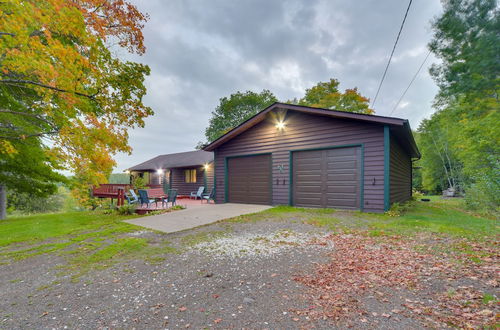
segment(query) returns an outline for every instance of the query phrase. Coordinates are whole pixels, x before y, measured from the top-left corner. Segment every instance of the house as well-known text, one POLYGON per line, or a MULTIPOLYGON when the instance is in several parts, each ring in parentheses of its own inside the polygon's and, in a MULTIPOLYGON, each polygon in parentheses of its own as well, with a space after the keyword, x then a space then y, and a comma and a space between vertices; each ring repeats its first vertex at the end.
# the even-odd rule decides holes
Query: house
POLYGON ((413 137, 408 121, 404 119, 372 115, 367 115, 279 103, 274 103, 205 147, 205 151, 214 152, 216 202, 248 203, 310 207, 326 207, 378 212, 388 210, 391 204, 408 200, 411 196, 412 161, 421 157, 413 137))
POLYGON ((177 189, 178 195, 189 195, 191 191, 195 191, 201 186, 205 186, 207 191, 213 187, 214 183, 213 153, 201 150, 194 151, 161 155, 129 168, 128 170, 132 176, 139 176, 145 178, 146 184, 151 187, 160 186, 166 184, 173 189, 177 189))

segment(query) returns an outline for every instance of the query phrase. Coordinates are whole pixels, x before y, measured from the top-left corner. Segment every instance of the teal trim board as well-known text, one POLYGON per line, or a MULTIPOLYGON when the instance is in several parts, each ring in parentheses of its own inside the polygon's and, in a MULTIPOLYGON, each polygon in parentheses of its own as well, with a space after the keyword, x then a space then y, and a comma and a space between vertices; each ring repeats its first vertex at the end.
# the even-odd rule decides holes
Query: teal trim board
POLYGON ((289 206, 293 206, 293 166, 292 151, 289 151, 289 168, 288 166, 289 174, 289 206))
POLYGON ((388 211, 390 207, 390 130, 388 125, 385 125, 384 128, 384 211, 388 211))

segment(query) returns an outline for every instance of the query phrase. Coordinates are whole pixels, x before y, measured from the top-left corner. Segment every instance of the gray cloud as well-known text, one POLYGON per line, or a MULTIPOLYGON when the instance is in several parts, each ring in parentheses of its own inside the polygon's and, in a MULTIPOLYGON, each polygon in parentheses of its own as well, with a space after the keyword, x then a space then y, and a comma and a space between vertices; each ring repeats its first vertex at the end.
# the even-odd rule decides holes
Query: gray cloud
MULTIPOLYGON (((407 1, 292 0, 214 0, 210 1, 192 0, 134 0, 138 7, 151 16, 144 30, 147 52, 143 57, 123 55, 129 59, 148 64, 153 74, 147 79, 148 94, 144 102, 155 110, 155 116, 147 119, 145 128, 130 131, 130 143, 134 150, 131 156, 117 155, 118 171, 160 154, 191 150, 201 140, 209 118, 219 99, 237 91, 270 89, 282 101, 302 96, 305 89, 320 81, 336 78, 340 80, 342 88, 358 87, 363 95, 373 99, 407 5, 407 1)), ((375 107, 378 115, 389 115, 400 96, 427 53, 426 45, 432 36, 429 21, 441 11, 439 0, 414 1, 397 49, 375 107)), ((413 128, 417 127, 420 121, 432 113, 431 104, 437 89, 426 69, 435 60, 432 56, 393 115, 409 119, 413 128)))

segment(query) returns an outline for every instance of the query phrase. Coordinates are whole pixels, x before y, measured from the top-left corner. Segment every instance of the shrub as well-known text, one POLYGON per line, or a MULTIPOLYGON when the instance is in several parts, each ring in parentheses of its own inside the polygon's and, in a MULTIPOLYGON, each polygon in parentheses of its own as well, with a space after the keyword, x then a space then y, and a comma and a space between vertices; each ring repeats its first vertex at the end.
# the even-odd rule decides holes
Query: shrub
POLYGON ((392 204, 390 209, 386 212, 384 213, 392 217, 398 217, 402 215, 408 211, 411 207, 413 205, 413 201, 409 199, 409 201, 402 203, 397 203, 397 202, 392 204))
POLYGON ((117 208, 117 213, 121 215, 130 215, 135 214, 136 207, 132 204, 126 204, 117 208))
POLYGON ((491 177, 493 175, 486 175, 479 179, 466 190, 465 199, 466 208, 484 213, 495 215, 500 215, 500 179, 491 177))
POLYGON ((67 188, 60 186, 55 194, 45 197, 40 197, 27 193, 21 193, 13 191, 8 191, 7 200, 9 214, 15 213, 24 214, 40 213, 57 212, 62 211, 66 200, 69 196, 67 188))
POLYGON ((143 178, 138 176, 134 176, 133 178, 132 176, 132 186, 135 190, 139 189, 143 189, 146 188, 146 180, 143 178))
POLYGON ((424 194, 421 192, 417 190, 413 189, 412 194, 412 199, 413 201, 417 201, 424 197, 424 194))

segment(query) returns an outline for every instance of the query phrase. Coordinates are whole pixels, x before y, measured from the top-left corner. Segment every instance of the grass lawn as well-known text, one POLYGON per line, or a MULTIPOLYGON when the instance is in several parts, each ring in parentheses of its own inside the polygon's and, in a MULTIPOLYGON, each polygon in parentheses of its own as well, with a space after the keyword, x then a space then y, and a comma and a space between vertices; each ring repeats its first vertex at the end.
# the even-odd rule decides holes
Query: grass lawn
MULTIPOLYGON (((0 272, 7 280, 2 288, 7 303, 0 307, 0 312, 5 314, 4 320, 14 320, 28 313, 17 304, 19 290, 28 295, 26 304, 40 307, 32 323, 45 322, 46 327, 53 327, 60 319, 73 320, 67 313, 51 306, 60 304, 59 296, 73 297, 84 289, 88 294, 77 299, 84 306, 92 306, 95 298, 109 297, 109 303, 98 300, 98 322, 112 322, 114 315, 127 315, 136 319, 150 317, 148 327, 165 327, 164 315, 181 320, 186 320, 186 305, 195 314, 201 305, 204 311, 230 311, 241 303, 243 291, 233 290, 237 286, 247 287, 251 282, 263 295, 285 297, 261 284, 271 282, 273 287, 293 281, 301 283, 301 297, 306 299, 304 309, 295 310, 292 320, 354 320, 364 317, 353 327, 396 328, 401 325, 399 317, 407 317, 431 328, 453 327, 462 328, 498 328, 497 317, 499 312, 498 277, 498 238, 500 233, 497 220, 479 216, 465 210, 461 200, 432 197, 430 202, 415 202, 400 216, 328 209, 311 209, 282 206, 173 234, 155 232, 123 222, 133 217, 91 212, 49 214, 15 218, 0 222, 0 265, 0 272), (256 233, 274 234, 283 232, 301 234, 315 238, 300 245, 290 245, 291 250, 278 257, 267 258, 263 256, 225 259, 215 255, 190 254, 198 244, 234 239, 228 245, 230 249, 238 249, 232 242, 242 242, 242 248, 247 248, 245 239, 256 233), (300 254, 304 258, 317 260, 295 275, 295 268, 301 261, 300 254), (50 270, 46 279, 37 272, 40 265, 50 270), (163 303, 173 297, 180 297, 174 305, 163 303), (146 299, 139 305, 135 299, 141 295, 146 299), (54 321, 44 315, 54 315, 54 321), (109 314, 100 314, 104 308, 109 314), (98 273, 113 265, 117 266, 98 273), (216 299, 220 295, 226 299, 216 299)), ((206 322, 223 322, 228 328, 233 320, 231 314, 219 319, 213 314, 206 322)), ((284 298, 281 302, 287 314, 292 307, 284 298)), ((262 302, 253 306, 259 315, 264 312, 262 302)), ((238 315, 252 322, 256 321, 253 315, 238 315)), ((292 328, 309 323, 292 323, 292 328)), ((207 315, 197 314, 202 319, 207 315)))
MULTIPOLYGON (((65 268, 78 274, 84 273, 92 269, 106 267, 125 259, 141 257, 151 261, 160 261, 165 253, 176 252, 165 238, 158 239, 158 234, 153 238, 140 237, 131 233, 140 232, 143 228, 122 222, 135 216, 122 216, 106 214, 98 212, 77 212, 69 213, 47 214, 13 218, 0 222, 0 263, 7 263, 49 253, 53 253, 66 258, 68 264, 65 268)), ((287 221, 298 221, 322 227, 335 232, 361 232, 370 236, 400 235, 414 236, 421 233, 432 233, 444 236, 481 241, 496 239, 499 233, 498 221, 467 213, 463 208, 460 199, 442 199, 438 197, 432 197, 430 202, 417 202, 403 215, 394 218, 385 214, 374 214, 326 209, 311 209, 280 206, 258 213, 234 218, 225 221, 228 226, 241 222, 256 222, 260 220, 271 219, 287 221)), ((190 240, 194 242, 219 237, 221 233, 205 233, 203 237, 186 237, 182 243, 190 246, 190 240)))
POLYGON ((35 215, 24 217, 18 217, 0 222, 0 263, 8 263, 22 260, 39 255, 50 253, 56 254, 65 258, 68 264, 61 268, 63 272, 70 272, 76 278, 92 269, 107 267, 117 262, 132 258, 142 257, 151 262, 162 260, 158 255, 174 251, 165 240, 157 244, 149 239, 141 237, 134 237, 132 233, 141 231, 142 228, 122 221, 136 216, 121 216, 96 212, 75 212, 73 213, 60 213, 35 215))
POLYGON ((499 221, 469 213, 463 206, 461 199, 443 199, 438 196, 431 196, 431 202, 414 202, 407 212, 399 216, 390 216, 386 214, 381 214, 354 212, 349 212, 331 209, 318 209, 298 208, 286 206, 279 206, 257 214, 238 217, 230 220, 234 222, 257 221, 269 218, 294 219, 291 221, 301 221, 326 228, 331 230, 348 232, 352 230, 364 231, 374 236, 385 235, 414 235, 420 233, 434 233, 452 237, 474 239, 487 239, 498 235, 500 232, 499 221))

